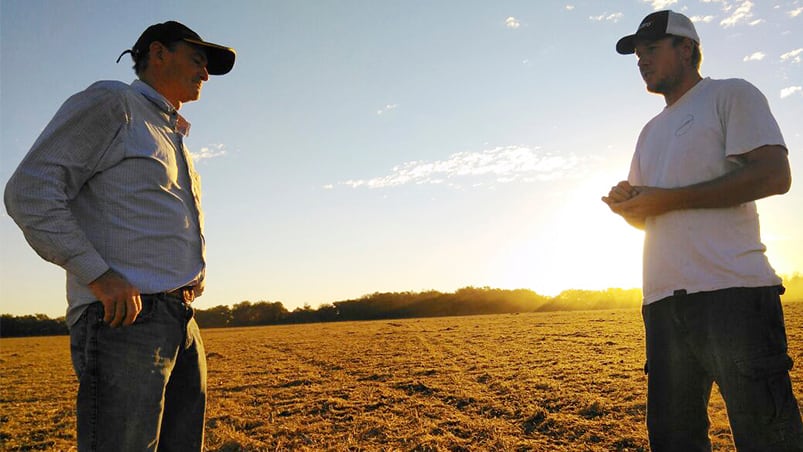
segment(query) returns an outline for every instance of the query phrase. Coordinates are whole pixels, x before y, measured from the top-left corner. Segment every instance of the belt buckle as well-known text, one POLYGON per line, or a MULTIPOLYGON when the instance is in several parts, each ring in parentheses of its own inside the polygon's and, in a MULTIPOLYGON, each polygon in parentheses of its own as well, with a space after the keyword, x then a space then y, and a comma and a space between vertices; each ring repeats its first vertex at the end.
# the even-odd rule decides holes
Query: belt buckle
POLYGON ((185 304, 189 304, 193 302, 195 298, 195 293, 194 288, 190 287, 186 287, 181 289, 181 292, 182 298, 185 304))

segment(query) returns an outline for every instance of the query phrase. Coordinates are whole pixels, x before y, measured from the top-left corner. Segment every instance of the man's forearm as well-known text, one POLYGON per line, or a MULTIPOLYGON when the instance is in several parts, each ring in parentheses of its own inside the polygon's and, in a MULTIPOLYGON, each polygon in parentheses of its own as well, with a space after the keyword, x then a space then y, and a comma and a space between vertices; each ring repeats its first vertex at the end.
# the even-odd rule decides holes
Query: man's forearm
POLYGON ((728 208, 774 195, 786 193, 789 189, 791 184, 791 176, 785 149, 779 146, 767 146, 753 151, 747 155, 743 166, 717 179, 686 187, 669 190, 666 199, 666 211, 686 209, 717 208, 728 208))
POLYGON ((742 156, 744 165, 723 176, 710 181, 679 188, 662 188, 645 186, 635 187, 636 194, 622 201, 607 199, 611 210, 625 218, 646 218, 660 215, 677 210, 719 208, 728 208, 776 194, 782 194, 789 190, 791 182, 790 171, 785 149, 780 146, 764 146, 742 156))
POLYGON ((625 221, 630 225, 635 228, 640 230, 644 230, 646 226, 646 222, 644 219, 624 217, 625 221))

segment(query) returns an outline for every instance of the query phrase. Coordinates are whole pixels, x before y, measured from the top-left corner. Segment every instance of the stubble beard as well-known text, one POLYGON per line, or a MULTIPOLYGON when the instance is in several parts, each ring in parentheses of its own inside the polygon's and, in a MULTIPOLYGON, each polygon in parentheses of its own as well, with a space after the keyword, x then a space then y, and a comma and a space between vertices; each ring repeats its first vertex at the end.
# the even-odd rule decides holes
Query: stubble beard
POLYGON ((673 92, 681 85, 683 78, 682 66, 677 66, 674 71, 665 75, 651 84, 647 81, 647 91, 653 93, 663 95, 665 96, 673 92))

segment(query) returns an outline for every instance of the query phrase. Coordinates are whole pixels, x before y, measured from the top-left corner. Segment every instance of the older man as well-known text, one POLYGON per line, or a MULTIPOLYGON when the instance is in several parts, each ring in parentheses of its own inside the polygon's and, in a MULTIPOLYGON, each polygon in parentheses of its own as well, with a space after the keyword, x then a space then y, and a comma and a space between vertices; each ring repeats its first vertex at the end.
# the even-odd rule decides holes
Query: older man
POLYGON ((202 85, 210 75, 224 75, 232 69, 236 53, 230 48, 203 41, 197 33, 177 22, 171 21, 147 27, 130 51, 138 79, 130 84, 104 80, 69 98, 49 123, 9 181, 4 195, 7 209, 39 256, 66 269, 69 325, 73 363, 80 383, 77 406, 79 451, 202 450, 206 399, 206 364, 203 346, 190 303, 203 291, 205 266, 203 228, 199 179, 183 141, 190 124, 177 112, 183 103, 199 99, 202 85))

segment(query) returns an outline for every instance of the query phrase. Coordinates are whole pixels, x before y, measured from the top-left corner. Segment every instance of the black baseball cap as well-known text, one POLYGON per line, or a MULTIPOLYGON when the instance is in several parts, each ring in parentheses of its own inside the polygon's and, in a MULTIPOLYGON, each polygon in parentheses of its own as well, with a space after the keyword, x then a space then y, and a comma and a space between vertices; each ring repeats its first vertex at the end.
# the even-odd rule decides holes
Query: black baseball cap
POLYGON ((617 52, 624 55, 635 53, 635 40, 639 39, 647 41, 653 41, 661 39, 668 36, 676 36, 685 37, 693 40, 699 45, 700 39, 693 24, 689 18, 682 14, 669 10, 665 10, 649 14, 643 19, 635 33, 622 38, 617 42, 616 47, 617 52))
POLYGON ((207 70, 210 75, 223 75, 229 72, 234 65, 236 54, 234 49, 224 46, 204 41, 199 35, 185 25, 175 21, 169 21, 163 23, 151 25, 142 34, 131 49, 125 51, 118 57, 117 62, 125 53, 130 53, 136 63, 142 55, 146 54, 151 43, 157 41, 167 45, 177 41, 184 41, 203 48, 208 59, 207 70))

